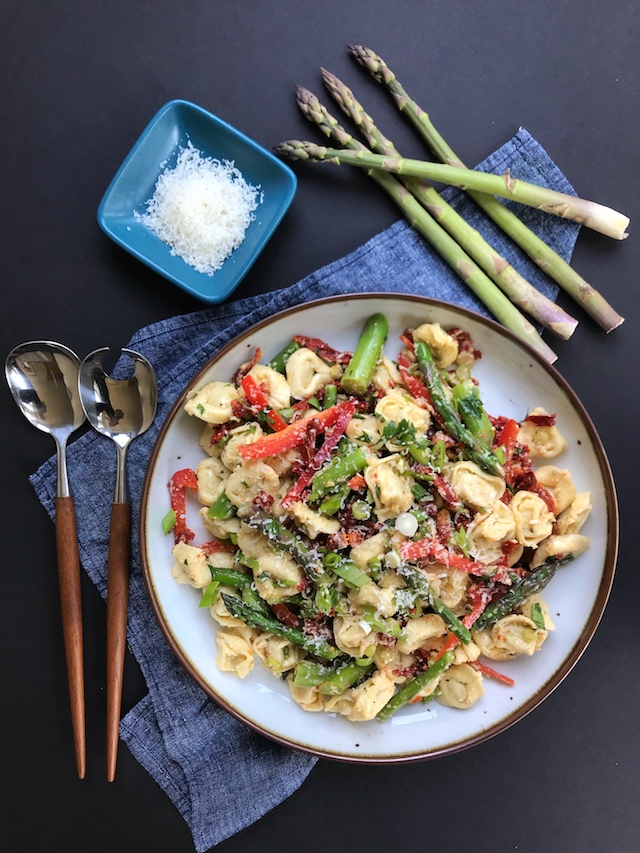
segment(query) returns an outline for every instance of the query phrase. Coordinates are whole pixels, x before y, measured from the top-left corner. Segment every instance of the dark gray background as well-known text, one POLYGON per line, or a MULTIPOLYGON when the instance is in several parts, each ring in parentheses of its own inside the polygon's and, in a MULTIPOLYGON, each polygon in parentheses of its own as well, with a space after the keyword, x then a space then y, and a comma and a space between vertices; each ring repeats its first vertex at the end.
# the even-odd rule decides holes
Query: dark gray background
MULTIPOLYGON (((82 355, 99 345, 123 345, 138 327, 200 305, 117 248, 99 230, 94 217, 101 194, 144 125, 162 104, 175 97, 195 100, 268 147, 287 137, 314 135, 294 108, 293 89, 298 82, 320 90, 318 67, 323 64, 347 81, 408 153, 421 150, 380 89, 346 56, 346 43, 361 42, 379 50, 465 160, 476 163, 524 126, 544 145, 581 194, 638 217, 638 54, 639 16, 637 3, 582 0, 402 2, 263 2, 68 0, 64 3, 4 0, 0 56, 2 79, 1 305, 0 326, 2 354, 24 339, 60 339, 82 355)), ((402 849, 464 851, 630 851, 640 849, 640 788, 637 453, 638 422, 638 234, 635 226, 625 244, 583 231, 573 259, 578 270, 605 293, 628 322, 607 338, 586 316, 570 343, 558 344, 559 368, 585 403, 609 452, 621 501, 622 545, 614 592, 595 639, 565 683, 528 717, 497 738, 450 758, 399 768, 367 768, 320 762, 300 791, 258 823, 219 846, 226 853, 296 847, 311 853, 323 850, 385 852, 402 849)), ((3 811, 0 844, 2 851, 190 851, 188 828, 163 793, 122 747, 116 784, 104 782, 104 606, 93 586, 83 577, 86 646, 89 771, 84 783, 75 779, 57 596, 54 531, 26 479, 54 447, 22 420, 6 391, 2 393, 4 555, 0 604, 2 712, 1 767, 3 811)), ((299 167, 300 188, 289 214, 236 295, 245 296, 284 286, 353 249, 397 218, 395 207, 360 173, 299 167)), ((127 660, 124 710, 144 695, 144 684, 131 656, 127 660)))

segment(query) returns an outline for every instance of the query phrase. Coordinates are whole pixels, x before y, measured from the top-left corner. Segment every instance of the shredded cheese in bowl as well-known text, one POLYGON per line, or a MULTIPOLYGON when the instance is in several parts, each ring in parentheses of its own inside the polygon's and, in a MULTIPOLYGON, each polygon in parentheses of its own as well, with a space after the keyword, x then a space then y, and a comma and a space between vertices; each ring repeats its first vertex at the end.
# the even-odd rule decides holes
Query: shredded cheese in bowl
POLYGON ((232 161, 207 158, 189 142, 186 148, 181 149, 174 168, 166 168, 158 179, 153 196, 147 203, 147 210, 142 214, 134 210, 135 218, 155 233, 157 237, 169 246, 172 254, 180 257, 199 272, 211 275, 220 268, 233 251, 240 246, 258 205, 263 199, 260 188, 249 185, 232 161))

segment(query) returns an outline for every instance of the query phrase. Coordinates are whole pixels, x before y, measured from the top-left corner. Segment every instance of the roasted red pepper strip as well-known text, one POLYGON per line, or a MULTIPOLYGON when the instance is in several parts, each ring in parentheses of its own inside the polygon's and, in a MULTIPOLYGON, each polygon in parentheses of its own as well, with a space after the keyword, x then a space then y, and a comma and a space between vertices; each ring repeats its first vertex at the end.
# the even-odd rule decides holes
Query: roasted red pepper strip
POLYGON ((406 543, 402 549, 402 556, 409 560, 418 560, 431 557, 448 567, 480 575, 484 573, 485 568, 482 564, 455 553, 445 546, 431 538, 425 538, 417 541, 406 543))
POLYGON ((308 423, 312 420, 316 421, 325 429, 335 423, 341 411, 349 403, 340 403, 324 411, 319 411, 308 417, 293 422, 284 429, 270 435, 265 436, 253 443, 240 446, 239 451, 241 456, 245 459, 259 459, 279 454, 298 446, 303 443, 308 423))
POLYGON ((191 542, 194 538, 195 534, 186 526, 186 491, 189 489, 196 491, 198 487, 197 478, 195 472, 191 469, 183 469, 175 472, 168 484, 171 507, 174 510, 176 518, 176 523, 174 527, 174 535, 175 543, 184 542, 191 542))
POLYGON ((279 431, 285 429, 288 425, 281 415, 270 407, 267 395, 261 389, 252 376, 247 375, 242 380, 241 384, 244 391, 251 404, 265 411, 272 424, 274 430, 279 431))
POLYGON ((300 499, 301 495, 314 476, 328 459, 344 433, 355 411, 355 403, 351 401, 341 404, 341 409, 333 426, 326 429, 323 444, 306 466, 292 487, 282 500, 282 507, 286 509, 294 502, 300 499))
POLYGON ((478 661, 472 661, 468 663, 472 668, 487 676, 492 678, 508 686, 514 686, 514 680, 481 663, 478 661))
POLYGON ((518 422, 510 418, 499 431, 494 442, 495 446, 504 446, 506 454, 505 466, 508 467, 513 459, 513 455, 518 433, 520 428, 518 422))
POLYGON ((357 474, 347 481, 347 485, 351 490, 356 491, 363 491, 366 487, 366 480, 362 474, 357 474))

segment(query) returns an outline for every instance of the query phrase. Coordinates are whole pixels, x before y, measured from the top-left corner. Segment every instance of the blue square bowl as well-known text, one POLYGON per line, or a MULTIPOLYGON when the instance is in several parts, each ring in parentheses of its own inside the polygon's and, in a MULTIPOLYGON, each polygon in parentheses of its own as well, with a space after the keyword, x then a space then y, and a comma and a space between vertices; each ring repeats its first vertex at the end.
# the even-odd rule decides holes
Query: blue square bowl
POLYGON ((270 152, 213 114, 194 104, 183 100, 174 100, 162 107, 147 126, 133 147, 105 192, 98 209, 98 222, 103 231, 117 243, 144 263, 194 296, 208 303, 220 303, 237 287, 269 240, 292 202, 297 186, 295 174, 270 152), (206 157, 233 161, 247 182, 261 189, 263 197, 245 234, 244 241, 212 276, 198 272, 179 257, 172 255, 169 247, 148 228, 134 218, 134 210, 142 214, 154 192, 156 181, 165 168, 175 166, 179 151, 190 142, 206 157))

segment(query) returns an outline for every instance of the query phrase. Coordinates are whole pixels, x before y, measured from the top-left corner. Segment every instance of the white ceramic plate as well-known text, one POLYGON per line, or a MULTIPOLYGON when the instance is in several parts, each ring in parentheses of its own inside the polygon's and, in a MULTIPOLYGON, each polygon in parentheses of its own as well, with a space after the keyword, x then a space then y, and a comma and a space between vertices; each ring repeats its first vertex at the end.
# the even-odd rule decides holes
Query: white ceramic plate
MULTIPOLYGON (((162 629, 180 662, 210 696, 247 724, 277 741, 327 757, 353 761, 395 762, 434 757, 470 746, 498 733, 528 713, 560 683, 584 651, 602 615, 613 578, 617 545, 617 510, 614 485, 603 447, 585 410, 561 376, 518 339, 498 325, 464 309, 420 297, 377 294, 330 298, 293 308, 255 326, 227 346, 193 378, 175 404, 159 435, 146 476, 141 517, 142 561, 151 601, 162 629), (267 361, 298 334, 321 337, 338 350, 353 350, 366 318, 378 311, 388 316, 390 330, 385 352, 393 358, 400 349, 399 334, 424 322, 439 321, 445 328, 459 326, 470 332, 482 356, 474 369, 488 411, 521 420, 534 405, 558 414, 558 426, 569 442, 569 449, 561 458, 561 465, 569 469, 579 491, 591 491, 594 509, 583 531, 592 540, 588 552, 558 572, 544 594, 557 627, 538 654, 501 663, 499 669, 516 681, 510 688, 485 678, 485 696, 469 710, 461 711, 434 704, 407 707, 385 722, 353 723, 338 715, 305 712, 291 699, 287 685, 262 668, 259 660, 245 680, 216 669, 215 623, 207 609, 198 609, 200 592, 176 582, 172 575, 171 537, 162 534, 161 521, 168 508, 167 481, 178 468, 196 467, 203 455, 198 443, 203 424, 182 411, 186 392, 214 380, 227 380, 259 345, 267 361)), ((190 507, 189 523, 204 540, 204 531, 197 528, 197 504, 190 507)))

